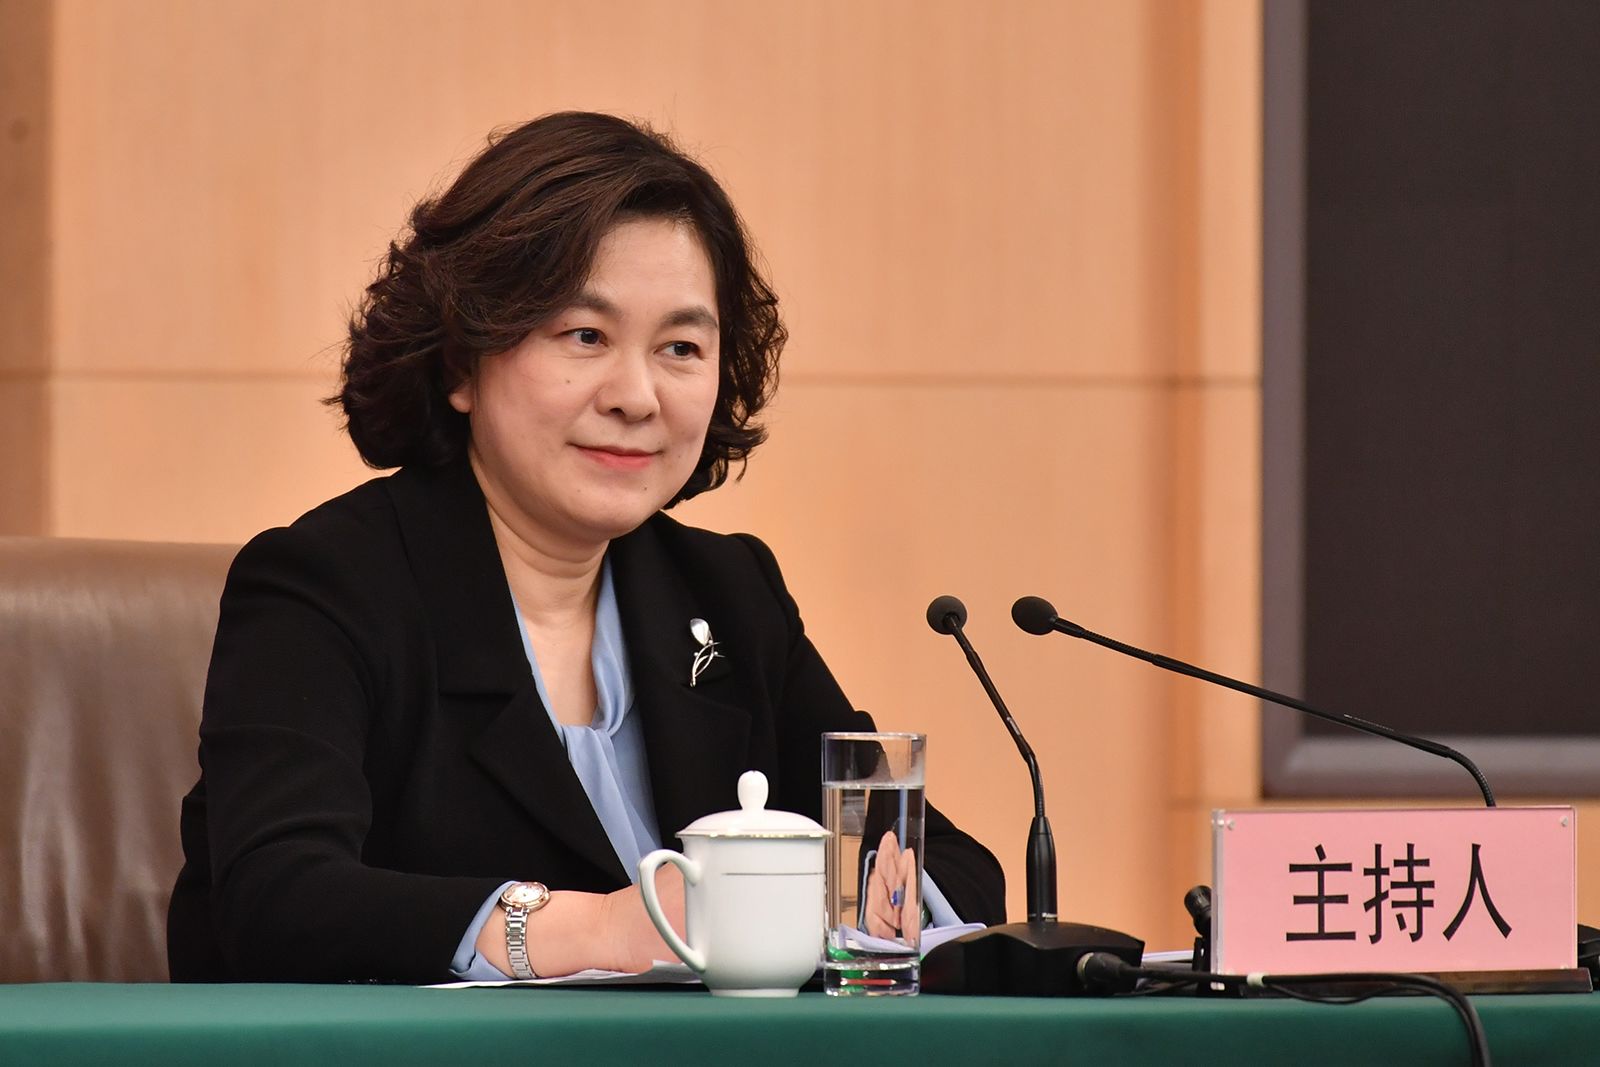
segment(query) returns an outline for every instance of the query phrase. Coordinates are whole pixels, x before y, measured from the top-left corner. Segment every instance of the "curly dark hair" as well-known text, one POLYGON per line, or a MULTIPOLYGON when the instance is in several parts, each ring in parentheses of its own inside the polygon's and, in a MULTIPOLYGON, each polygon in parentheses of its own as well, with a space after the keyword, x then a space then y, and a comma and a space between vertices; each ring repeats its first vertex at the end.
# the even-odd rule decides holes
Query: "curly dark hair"
POLYGON ((327 400, 344 408, 347 429, 365 463, 376 468, 445 464, 464 454, 469 434, 467 418, 449 405, 448 393, 471 375, 479 357, 505 351, 570 304, 588 278, 599 241, 617 223, 639 217, 679 218, 696 228, 711 262, 719 305, 721 361, 718 395, 701 457, 691 476, 668 506, 724 483, 731 463, 742 463, 767 434, 754 419, 775 392, 779 357, 787 337, 772 288, 762 276, 742 221, 716 179, 663 135, 639 124, 605 114, 565 112, 545 116, 496 135, 440 196, 419 202, 351 317, 339 393, 327 400))

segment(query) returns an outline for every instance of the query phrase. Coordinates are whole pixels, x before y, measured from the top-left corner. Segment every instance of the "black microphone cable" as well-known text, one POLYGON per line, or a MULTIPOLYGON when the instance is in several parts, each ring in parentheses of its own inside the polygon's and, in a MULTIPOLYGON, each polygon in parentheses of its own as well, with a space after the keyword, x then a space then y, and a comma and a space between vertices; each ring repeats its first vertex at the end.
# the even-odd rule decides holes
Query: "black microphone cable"
POLYGON ((1191 986, 1213 984, 1250 991, 1271 992, 1306 1002, 1333 1005, 1354 1005, 1381 995, 1409 990, 1436 996, 1450 1005, 1462 1020, 1467 1036, 1472 1067, 1490 1067, 1490 1055, 1482 1021, 1470 999, 1453 987, 1431 976, 1411 973, 1373 972, 1338 972, 1303 974, 1261 974, 1238 975, 1132 966, 1111 953, 1090 952, 1080 959, 1076 968, 1086 988, 1111 991, 1126 988, 1129 983, 1142 980, 1149 984, 1128 995, 1158 995, 1191 986), (1324 987, 1337 985, 1375 987, 1343 994, 1322 992, 1300 987, 1324 987))

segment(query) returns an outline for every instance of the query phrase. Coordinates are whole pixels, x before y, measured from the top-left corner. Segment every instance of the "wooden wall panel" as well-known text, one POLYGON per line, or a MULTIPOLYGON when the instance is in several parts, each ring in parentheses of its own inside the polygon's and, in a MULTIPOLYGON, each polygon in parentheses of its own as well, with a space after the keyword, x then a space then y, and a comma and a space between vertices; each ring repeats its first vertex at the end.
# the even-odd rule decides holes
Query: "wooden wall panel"
POLYGON ((78 375, 55 382, 52 435, 54 512, 57 525, 75 536, 235 543, 267 527, 285 525, 307 509, 377 474, 363 466, 352 446, 338 433, 336 414, 319 403, 328 383, 316 379, 292 377, 144 377, 133 375, 78 375))
POLYGON ((51 109, 50 74, 52 43, 50 8, 44 0, 0 0, 0 534, 43 534, 49 524, 48 431, 49 308, 51 287, 49 226, 51 109))
POLYGON ((61 237, 60 367, 308 373, 307 358, 338 338, 338 299, 354 293, 409 203, 475 149, 488 128, 563 107, 615 109, 671 127, 729 180, 796 310, 816 323, 796 358, 797 371, 868 374, 983 373, 1160 377, 1172 354, 1154 342, 1172 286, 1145 283, 1183 273, 1164 245, 1173 238, 1149 205, 1187 177, 1168 139, 1148 134, 1189 118, 1155 93, 1168 84, 1174 5, 831 3, 801 5, 529 4, 391 5, 156 0, 139 4, 63 3, 56 230, 61 237), (603 62, 588 38, 604 28, 603 62))
POLYGON ((48 530, 50 493, 48 455, 50 385, 41 375, 0 373, 0 535, 40 535, 48 530))

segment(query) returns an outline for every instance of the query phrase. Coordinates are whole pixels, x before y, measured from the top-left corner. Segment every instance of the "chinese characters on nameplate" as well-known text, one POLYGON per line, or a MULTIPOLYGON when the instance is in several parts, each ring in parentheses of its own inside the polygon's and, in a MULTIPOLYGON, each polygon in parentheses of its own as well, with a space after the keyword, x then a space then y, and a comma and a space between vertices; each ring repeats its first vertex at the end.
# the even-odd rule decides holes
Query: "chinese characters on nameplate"
POLYGON ((1214 967, 1220 972, 1449 971, 1534 970, 1576 966, 1574 814, 1570 807, 1532 808, 1213 812, 1215 891, 1213 938, 1214 967))

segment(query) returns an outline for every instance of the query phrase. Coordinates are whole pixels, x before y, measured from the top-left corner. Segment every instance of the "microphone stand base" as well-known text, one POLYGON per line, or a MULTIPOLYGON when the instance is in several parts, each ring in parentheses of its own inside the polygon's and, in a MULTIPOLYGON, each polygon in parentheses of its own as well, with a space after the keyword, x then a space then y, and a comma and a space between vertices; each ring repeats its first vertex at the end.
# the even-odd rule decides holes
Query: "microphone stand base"
POLYGON ((1132 966, 1140 966, 1145 942, 1122 932, 1086 924, 1054 921, 1036 921, 995 926, 955 938, 933 949, 921 962, 920 991, 937 994, 1020 996, 1067 996, 1100 995, 1085 989, 1076 969, 1080 958, 1090 952, 1109 952, 1132 966))

